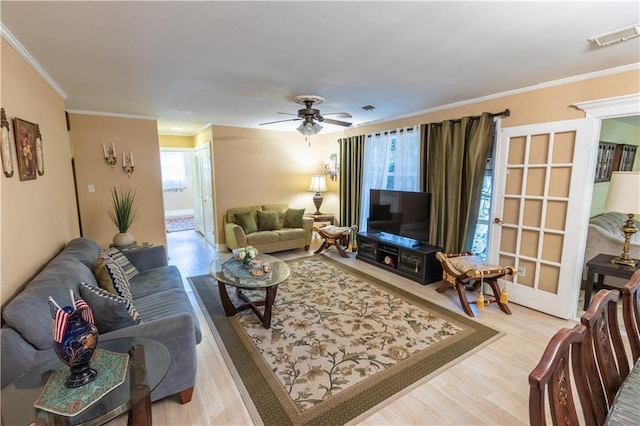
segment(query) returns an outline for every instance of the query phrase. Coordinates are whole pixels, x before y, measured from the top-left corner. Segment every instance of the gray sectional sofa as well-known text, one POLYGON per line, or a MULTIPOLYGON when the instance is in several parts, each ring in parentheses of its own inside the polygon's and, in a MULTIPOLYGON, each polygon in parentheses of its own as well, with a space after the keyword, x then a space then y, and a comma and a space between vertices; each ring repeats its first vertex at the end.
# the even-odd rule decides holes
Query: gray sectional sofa
MULTIPOLYGON (((153 401, 178 393, 183 403, 190 401, 195 383, 197 361, 196 356, 196 344, 201 341, 202 335, 196 315, 184 289, 181 274, 175 266, 167 265, 167 255, 164 246, 153 247, 127 252, 126 256, 139 272, 130 282, 133 304, 141 319, 141 323, 99 333, 99 342, 120 337, 144 337, 156 340, 167 346, 171 355, 171 363, 167 374, 151 395, 153 401)), ((84 238, 76 238, 68 243, 64 249, 56 256, 5 307, 2 313, 4 323, 0 329, 1 369, 1 380, 3 388, 33 365, 56 357, 52 348, 52 322, 48 302, 49 295, 61 306, 70 305, 69 288, 81 295, 87 294, 80 282, 97 287, 98 283, 93 271, 101 249, 94 241, 84 238)), ((97 324, 102 311, 106 313, 104 307, 96 306, 96 300, 85 299, 93 309, 97 324)))

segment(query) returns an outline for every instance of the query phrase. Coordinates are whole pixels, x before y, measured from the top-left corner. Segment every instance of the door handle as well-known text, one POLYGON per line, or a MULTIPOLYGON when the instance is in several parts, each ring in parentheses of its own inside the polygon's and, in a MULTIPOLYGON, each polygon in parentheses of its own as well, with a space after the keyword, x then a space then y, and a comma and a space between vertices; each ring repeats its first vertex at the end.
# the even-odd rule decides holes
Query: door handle
POLYGON ((504 223, 501 219, 496 217, 495 219, 494 217, 493 223, 496 224, 502 224, 504 223))

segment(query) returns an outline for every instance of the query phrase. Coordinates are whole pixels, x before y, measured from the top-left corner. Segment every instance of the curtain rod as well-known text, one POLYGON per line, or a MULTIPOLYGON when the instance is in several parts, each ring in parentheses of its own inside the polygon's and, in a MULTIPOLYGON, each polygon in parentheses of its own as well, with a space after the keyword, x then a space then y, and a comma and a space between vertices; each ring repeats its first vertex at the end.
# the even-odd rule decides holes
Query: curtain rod
MULTIPOLYGON (((398 132, 399 131, 394 130, 392 131, 387 131, 382 133, 378 133, 367 135, 367 137, 370 137, 374 135, 376 136, 380 136, 382 134, 394 134, 398 132)), ((405 131, 409 132, 414 130, 412 129, 414 128, 408 128, 404 129, 399 129, 400 132, 405 131)))
MULTIPOLYGON (((510 111, 508 108, 503 111, 502 111, 495 113, 491 113, 489 114, 491 118, 500 117, 498 116, 509 117, 510 115, 510 111)), ((443 122, 438 122, 440 123, 429 123, 429 125, 434 126, 441 126, 443 122)), ((461 119, 455 119, 451 120, 447 120, 452 123, 456 123, 461 121, 461 119)), ((473 116, 469 118, 471 119, 469 120, 476 120, 480 118, 482 116, 473 116)))

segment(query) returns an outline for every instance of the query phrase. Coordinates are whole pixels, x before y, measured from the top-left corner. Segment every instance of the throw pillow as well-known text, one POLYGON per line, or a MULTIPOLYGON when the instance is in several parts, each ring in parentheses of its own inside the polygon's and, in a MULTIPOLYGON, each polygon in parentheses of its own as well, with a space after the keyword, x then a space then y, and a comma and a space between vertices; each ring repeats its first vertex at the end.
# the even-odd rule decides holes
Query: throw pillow
POLYGON ((100 288, 81 282, 80 291, 80 295, 90 307, 93 313, 95 324, 100 334, 137 324, 142 323, 142 320, 132 303, 124 298, 113 294, 100 288))
POLYGON ((118 263, 111 258, 106 252, 102 252, 98 257, 94 271, 97 280, 100 287, 105 290, 131 301, 132 297, 128 280, 125 273, 118 263))
POLYGON ((118 263, 123 270, 128 280, 132 279, 134 277, 140 273, 136 268, 121 251, 116 248, 111 248, 105 252, 117 263, 118 263))
POLYGON ((387 204, 372 204, 372 215, 371 220, 392 220, 391 210, 391 205, 387 204))
POLYGON ((303 219, 302 221, 304 215, 305 209, 293 209, 289 208, 286 213, 284 224, 284 228, 303 228, 303 219))
POLYGON ((258 223, 258 231, 270 231, 274 230, 279 229, 279 219, 277 211, 257 211, 258 223))
POLYGON ((242 227, 246 235, 258 231, 258 227, 253 216, 253 212, 248 212, 244 213, 236 213, 235 215, 236 223, 242 227))

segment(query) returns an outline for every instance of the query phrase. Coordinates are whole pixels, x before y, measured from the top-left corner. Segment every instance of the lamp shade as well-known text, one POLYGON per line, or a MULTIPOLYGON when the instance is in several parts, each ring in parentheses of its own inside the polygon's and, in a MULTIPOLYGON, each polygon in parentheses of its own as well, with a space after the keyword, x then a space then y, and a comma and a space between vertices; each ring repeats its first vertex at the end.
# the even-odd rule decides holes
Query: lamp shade
POLYGON ((640 214, 640 172, 613 172, 611 178, 605 204, 605 210, 610 211, 628 214, 640 214))
POLYGON ((324 175, 313 175, 311 178, 311 182, 309 187, 308 190, 310 192, 327 192, 328 190, 327 186, 326 185, 326 180, 324 175))

